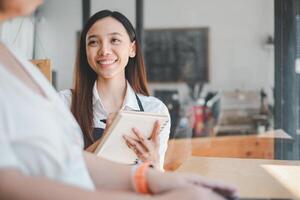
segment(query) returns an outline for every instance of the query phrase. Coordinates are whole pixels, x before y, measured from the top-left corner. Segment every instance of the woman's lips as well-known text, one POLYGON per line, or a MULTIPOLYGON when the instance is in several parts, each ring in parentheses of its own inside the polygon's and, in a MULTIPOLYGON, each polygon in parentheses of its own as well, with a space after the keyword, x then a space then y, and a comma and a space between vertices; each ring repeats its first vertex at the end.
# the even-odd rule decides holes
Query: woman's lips
POLYGON ((113 64, 118 60, 98 60, 97 63, 102 66, 108 66, 113 64))

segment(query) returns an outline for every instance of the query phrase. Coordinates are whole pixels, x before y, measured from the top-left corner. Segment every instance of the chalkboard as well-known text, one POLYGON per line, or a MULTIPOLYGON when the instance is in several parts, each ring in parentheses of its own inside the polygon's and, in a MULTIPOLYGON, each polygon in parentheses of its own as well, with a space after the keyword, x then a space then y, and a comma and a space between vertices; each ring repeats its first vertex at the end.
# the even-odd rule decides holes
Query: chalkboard
POLYGON ((148 80, 152 82, 178 82, 183 81, 192 83, 201 82, 208 82, 208 73, 209 69, 208 62, 208 28, 188 28, 186 29, 153 29, 145 31, 145 35, 144 51, 148 77, 148 80))

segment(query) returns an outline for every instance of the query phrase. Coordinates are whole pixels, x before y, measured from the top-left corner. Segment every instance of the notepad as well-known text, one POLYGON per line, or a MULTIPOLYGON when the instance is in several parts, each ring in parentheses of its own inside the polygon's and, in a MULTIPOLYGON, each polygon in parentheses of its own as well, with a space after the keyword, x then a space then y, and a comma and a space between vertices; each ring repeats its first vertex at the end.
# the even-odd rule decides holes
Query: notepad
POLYGON ((168 115, 164 114, 159 114, 146 112, 132 111, 120 111, 115 118, 111 125, 103 136, 101 140, 94 153, 98 156, 116 162, 126 164, 134 164, 138 159, 137 155, 128 147, 122 135, 128 135, 136 138, 136 137, 132 130, 133 127, 137 128, 146 138, 150 138, 153 128, 155 121, 159 121, 161 126, 159 135, 163 131, 169 119, 168 115))

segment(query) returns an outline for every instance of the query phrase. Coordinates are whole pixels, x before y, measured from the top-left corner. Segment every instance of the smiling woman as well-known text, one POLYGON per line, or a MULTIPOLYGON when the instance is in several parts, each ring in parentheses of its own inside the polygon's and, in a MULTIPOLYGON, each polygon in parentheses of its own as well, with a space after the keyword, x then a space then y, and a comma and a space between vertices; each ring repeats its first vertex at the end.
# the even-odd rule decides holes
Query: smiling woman
MULTIPOLYGON (((71 110, 77 121, 80 125, 84 135, 86 148, 102 137, 104 131, 107 126, 105 122, 116 112, 120 110, 136 110, 155 113, 169 114, 167 107, 158 99, 149 95, 146 77, 146 72, 143 58, 134 28, 128 19, 122 13, 106 10, 102 10, 95 14, 89 19, 82 32, 76 66, 74 81, 75 85, 73 90, 65 90, 60 92, 62 98, 71 110)), ((137 138, 125 137, 127 145, 137 154, 141 161, 150 161, 162 170, 170 131, 170 121, 164 130, 158 136, 159 130, 156 126, 153 129, 152 137, 149 142, 144 138, 139 139, 137 138)), ((134 131, 137 136, 141 133, 134 131)))
POLYGON ((125 75, 124 71, 129 59, 135 57, 135 41, 131 42, 129 37, 123 25, 115 19, 111 17, 108 17, 103 19, 96 22, 90 29, 87 34, 87 52, 88 62, 92 69, 98 74, 99 78, 99 82, 101 81, 105 82, 109 79, 113 79, 124 80, 122 81, 125 85, 125 75))

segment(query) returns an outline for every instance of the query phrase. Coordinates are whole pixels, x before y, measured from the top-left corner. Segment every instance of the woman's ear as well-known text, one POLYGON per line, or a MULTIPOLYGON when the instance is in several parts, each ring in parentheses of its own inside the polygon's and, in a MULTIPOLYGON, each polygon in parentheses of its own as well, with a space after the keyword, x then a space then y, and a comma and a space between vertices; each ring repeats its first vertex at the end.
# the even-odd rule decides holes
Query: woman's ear
POLYGON ((131 44, 129 55, 130 59, 131 58, 135 57, 136 53, 136 43, 134 40, 131 44))

